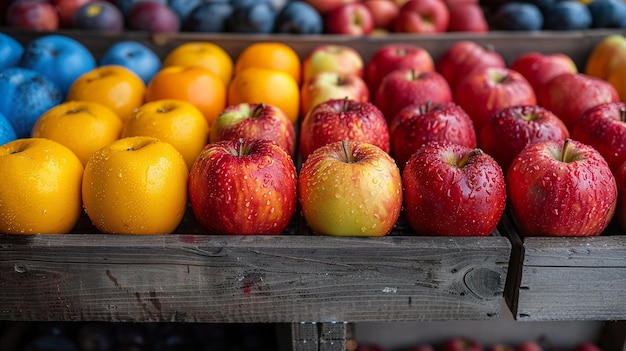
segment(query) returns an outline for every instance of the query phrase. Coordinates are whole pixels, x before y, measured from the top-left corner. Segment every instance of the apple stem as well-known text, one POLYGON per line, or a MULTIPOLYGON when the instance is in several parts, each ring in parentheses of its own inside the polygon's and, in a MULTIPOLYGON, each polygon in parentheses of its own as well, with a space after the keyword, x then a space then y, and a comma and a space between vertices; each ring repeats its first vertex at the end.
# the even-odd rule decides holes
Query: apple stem
POLYGON ((425 104, 421 105, 419 109, 420 114, 422 115, 429 111, 430 111, 432 105, 432 101, 430 100, 428 100, 425 104))
POLYGON ((261 112, 265 107, 265 104, 263 103, 259 103, 255 108, 253 111, 252 116, 253 117, 255 118, 258 117, 261 112))
POLYGON ((620 110, 620 117, 622 122, 626 122, 626 109, 625 107, 621 107, 620 110))
POLYGON ((570 148, 569 147, 571 140, 572 139, 566 138, 563 143, 563 145, 561 155, 561 161, 564 162, 569 162, 567 161, 569 158, 569 152, 568 152, 570 148))
POLYGON ((347 111, 349 99, 347 95, 346 97, 345 95, 342 107, 343 112, 347 111))
POLYGON ((479 148, 475 148, 468 153, 457 162, 457 167, 459 168, 463 168, 469 161, 475 157, 480 155, 483 154, 483 150, 479 148))
POLYGON ((239 138, 238 141, 238 156, 240 157, 244 156, 245 152, 244 151, 244 140, 243 138, 239 138))
POLYGON ((352 159, 351 154, 349 148, 348 141, 346 140, 342 140, 342 146, 347 163, 352 163, 352 159))

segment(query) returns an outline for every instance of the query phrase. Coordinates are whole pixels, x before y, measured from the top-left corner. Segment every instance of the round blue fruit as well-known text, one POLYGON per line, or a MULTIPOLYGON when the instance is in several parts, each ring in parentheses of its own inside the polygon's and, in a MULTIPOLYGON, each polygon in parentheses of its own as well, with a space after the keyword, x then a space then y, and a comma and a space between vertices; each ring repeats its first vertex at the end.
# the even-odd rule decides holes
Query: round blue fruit
POLYGON ((0 33, 0 70, 10 67, 13 67, 17 65, 23 53, 24 49, 23 45, 9 35, 4 33, 0 33))
POLYGON ((509 2, 509 3, 502 5, 495 13, 492 21, 495 28, 498 29, 516 31, 534 31, 541 30, 544 22, 543 15, 539 7, 531 3, 515 2, 509 2))
POLYGON ((306 2, 302 1, 291 1, 285 5, 279 13, 275 21, 275 27, 274 31, 277 33, 294 34, 321 34, 323 30, 323 20, 319 12, 306 2))
POLYGON ((0 113, 0 145, 3 145, 9 142, 17 139, 17 136, 13 127, 10 122, 4 115, 0 113))
POLYGON ((144 82, 147 85, 156 73, 160 70, 162 66, 160 57, 151 49, 143 44, 135 41, 123 41, 114 44, 107 49, 101 58, 100 65, 119 65, 128 68, 139 76, 144 82))
POLYGON ((564 1, 558 1, 548 6, 544 12, 544 29, 551 30, 581 30, 590 28, 592 21, 591 13, 586 5, 575 0, 568 0, 564 1))

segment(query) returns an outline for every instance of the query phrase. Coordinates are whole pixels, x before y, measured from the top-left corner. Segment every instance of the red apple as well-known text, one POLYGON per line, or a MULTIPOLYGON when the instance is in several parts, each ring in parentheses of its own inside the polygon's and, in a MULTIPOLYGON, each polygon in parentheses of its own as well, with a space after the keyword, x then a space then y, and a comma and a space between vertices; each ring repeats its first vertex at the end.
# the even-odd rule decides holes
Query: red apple
POLYGON ((582 342, 575 346, 574 351, 604 351, 598 345, 592 342, 582 342))
POLYGON ((417 45, 409 44, 387 44, 374 52, 365 69, 365 78, 371 93, 376 92, 381 81, 387 74, 397 69, 408 68, 413 68, 420 72, 434 71, 434 60, 427 50, 417 45))
POLYGON ((480 132, 488 117, 493 113, 505 107, 520 105, 536 105, 537 101, 536 96, 533 89, 525 78, 519 73, 508 68, 496 67, 484 67, 473 71, 467 78, 459 82, 454 90, 455 102, 461 106, 469 115, 472 118, 476 132, 480 132))
POLYGON ((615 172, 619 166, 626 161, 626 103, 622 102, 614 102, 612 103, 605 103, 592 107, 581 114, 574 125, 571 132, 572 138, 593 147, 604 157, 612 171, 615 172))
POLYGON ((489 27, 483 10, 479 3, 464 0, 462 1, 448 3, 448 7, 450 15, 450 19, 448 28, 448 32, 461 32, 484 33, 488 31, 489 27))
POLYGON ((323 15, 337 7, 342 4, 351 3, 359 1, 360 0, 303 0, 314 8, 321 14, 323 15))
POLYGON ((547 141, 532 143, 526 146, 511 163, 507 177, 509 203, 521 235, 526 236, 595 236, 600 234, 611 220, 615 210, 617 196, 616 181, 607 163, 597 150, 590 146, 572 139, 566 139, 562 141, 547 141))
POLYGON ((518 345, 516 348, 517 351, 543 351, 543 347, 536 342, 534 341, 525 341, 518 345))
POLYGON ((179 17, 172 8, 159 2, 151 1, 139 1, 130 8, 126 16, 128 27, 131 29, 145 31, 153 33, 174 33, 179 31, 181 25, 179 17))
POLYGON ((445 342, 442 346, 442 351, 482 351, 483 349, 482 345, 476 340, 469 337, 452 337, 445 342))
POLYGON ((277 107, 272 105, 251 103, 240 103, 242 104, 228 106, 224 110, 217 118, 211 127, 210 138, 211 143, 223 140, 236 140, 240 138, 257 139, 268 139, 274 141, 286 151, 291 157, 295 156, 295 130, 293 124, 287 115, 277 107))
POLYGON ((388 74, 382 81, 374 96, 373 100, 375 104, 383 113, 389 123, 397 113, 403 108, 409 105, 430 102, 434 104, 452 102, 453 98, 452 92, 446 80, 438 73, 433 71, 429 72, 420 72, 414 69, 408 68, 396 70, 388 74))
POLYGON ((370 102, 370 93, 366 83, 363 79, 356 75, 343 76, 334 72, 322 72, 313 76, 302 85, 301 90, 301 116, 305 116, 312 108, 325 101, 346 98, 361 102, 370 102))
POLYGON ((432 345, 426 344, 417 344, 419 345, 412 346, 412 347, 407 350, 409 351, 435 351, 434 347, 432 345))
POLYGON ((362 3, 369 9, 374 21, 374 29, 383 29, 387 30, 390 29, 393 19, 398 15, 399 11, 399 7, 394 1, 388 0, 363 0, 362 3))
POLYGON ((25 29, 52 31, 57 30, 59 26, 59 18, 56 10, 53 5, 45 1, 31 0, 16 0, 9 5, 6 12, 5 17, 7 25, 10 27, 25 29))
POLYGON ((506 64, 502 56, 491 47, 483 47, 472 41, 463 40, 457 42, 447 49, 443 53, 436 62, 436 71, 443 75, 453 89, 459 82, 469 75, 472 70, 484 67, 505 67, 506 64))
POLYGON ((75 11, 83 5, 93 0, 50 0, 51 4, 56 8, 58 14, 59 22, 60 27, 68 28, 72 27, 72 17, 75 11))
POLYGON ((394 161, 388 153, 373 144, 350 140, 332 142, 315 150, 302 165, 298 182, 298 195, 301 212, 311 230, 315 233, 321 235, 348 236, 384 236, 390 232, 399 217, 402 206, 402 182, 400 172, 394 161))
POLYGON ((297 202, 296 192, 297 182, 297 175, 293 159, 282 147, 272 141, 263 139, 241 139, 235 140, 226 140, 208 144, 200 154, 192 166, 189 177, 189 192, 191 208, 200 225, 208 232, 214 234, 280 234, 285 230, 295 213, 297 202))
POLYGON ((410 104, 398 112, 390 122, 389 127, 391 155, 402 170, 410 157, 414 153, 425 144, 431 141, 448 141, 474 149, 477 145, 476 136, 471 118, 461 107, 453 103, 443 103, 433 104, 429 102, 423 104, 410 104))
POLYGON ((300 129, 300 151, 303 162, 318 148, 329 143, 346 139, 369 143, 375 145, 388 153, 390 152, 389 133, 387 123, 381 111, 371 103, 344 99, 331 99, 316 106, 304 117, 300 129))
POLYGON ((511 63, 510 68, 522 74, 536 91, 540 86, 545 84, 551 79, 563 73, 578 73, 577 67, 573 60, 568 56, 560 53, 552 54, 545 54, 538 52, 529 52, 520 55, 511 63))
POLYGON ((516 351, 516 347, 515 349, 513 346, 502 343, 497 343, 492 345, 491 345, 485 350, 488 351, 516 351))
POLYGON ((355 36, 369 35, 374 28, 374 19, 369 9, 363 4, 359 2, 342 4, 324 15, 324 28, 326 33, 333 34, 341 34, 355 36))
POLYGON ((362 78, 364 77, 364 61, 360 53, 351 47, 345 45, 329 44, 325 44, 314 47, 304 58, 302 64, 302 70, 303 82, 307 81, 314 75, 321 72, 334 72, 343 76, 356 75, 362 78))
POLYGON ((556 114, 565 124, 569 130, 572 130, 579 116, 588 109, 594 106, 604 103, 616 102, 620 101, 618 93, 612 85, 604 80, 580 73, 563 73, 553 78, 538 89, 537 94, 537 98, 538 104, 546 108, 556 114))
POLYGON ((478 137, 478 146, 495 159, 503 169, 505 175, 512 161, 526 145, 530 143, 548 140, 562 141, 570 137, 570 133, 562 121, 550 111, 538 105, 518 105, 506 107, 493 113, 488 117, 478 137))
POLYGON ((441 0, 409 0, 401 6, 399 12, 392 24, 392 31, 400 33, 439 33, 446 32, 450 21, 448 6, 441 0))
MULTIPOLYGON (((458 236, 489 236, 500 221, 506 205, 506 192, 505 179, 500 167, 494 159, 479 149, 466 147, 455 143, 434 141, 426 144, 411 156, 402 172, 404 191, 404 209, 408 223, 417 235, 458 236)), ((443 350, 467 350, 470 348, 448 349, 443 350)))

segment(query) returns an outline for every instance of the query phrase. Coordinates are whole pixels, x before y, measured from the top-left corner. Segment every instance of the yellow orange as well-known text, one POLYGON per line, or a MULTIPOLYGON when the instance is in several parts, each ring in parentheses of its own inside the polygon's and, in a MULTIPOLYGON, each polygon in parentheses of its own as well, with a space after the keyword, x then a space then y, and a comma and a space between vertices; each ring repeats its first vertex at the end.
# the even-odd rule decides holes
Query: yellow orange
POLYGON ((82 212, 81 201, 81 184, 83 173, 83 167, 77 156, 65 146, 52 140, 40 138, 25 138, 15 140, 0 146, 0 216, 0 232, 11 234, 61 234, 70 232, 76 224, 82 212))
POLYGON ((47 138, 58 142, 69 148, 79 159, 84 167, 89 158, 94 152, 118 139, 122 130, 123 123, 119 117, 110 109, 98 103, 86 101, 68 101, 52 108, 44 113, 37 121, 33 127, 32 136, 36 138, 47 138))
POLYGON ((146 103, 136 110, 126 122, 123 127, 121 138, 136 136, 151 136, 171 144, 182 154, 189 169, 208 141, 209 137, 209 125, 201 112, 190 103, 178 100, 166 99, 146 103))
POLYGON ((115 65, 104 65, 96 68, 82 75, 70 86, 67 97, 67 101, 89 101, 99 103, 111 109, 124 121, 129 117, 133 110, 143 104, 146 87, 142 79, 132 71, 126 67, 115 65))
POLYGON ((205 42, 190 42, 179 45, 167 54, 163 61, 163 67, 178 66, 201 66, 206 68, 221 78, 226 86, 230 83, 233 73, 233 69, 234 65, 232 57, 221 47, 213 43, 205 42))
POLYGON ((85 166, 82 187, 83 206, 92 223, 102 232, 117 234, 165 234, 173 232, 181 221, 187 207, 187 188, 188 170, 182 155, 170 144, 151 137, 138 136, 120 139, 94 153, 85 166))
POLYGON ((201 111, 210 125, 212 125, 214 121, 226 106, 227 90, 226 86, 220 78, 206 68, 198 66, 171 66, 162 69, 155 75, 149 84, 146 91, 146 102, 167 99, 174 99, 189 102, 201 111))
POLYGON ((286 44, 279 42, 258 42, 250 45, 245 48, 236 59, 234 71, 235 75, 247 68, 254 67, 281 70, 292 76, 299 86, 301 82, 301 61, 296 51, 286 44))
POLYGON ((299 117, 300 101, 300 90, 298 84, 292 76, 283 71, 271 69, 255 67, 250 67, 236 74, 228 89, 228 105, 235 105, 243 103, 263 103, 275 106, 282 110, 289 118, 295 124, 299 117))

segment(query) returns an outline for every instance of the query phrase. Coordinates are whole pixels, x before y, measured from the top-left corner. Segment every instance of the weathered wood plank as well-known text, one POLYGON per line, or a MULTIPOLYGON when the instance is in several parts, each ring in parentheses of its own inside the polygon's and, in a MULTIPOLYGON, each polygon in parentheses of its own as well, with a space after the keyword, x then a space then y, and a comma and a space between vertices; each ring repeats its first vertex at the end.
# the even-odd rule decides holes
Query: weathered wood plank
POLYGON ((97 234, 72 234, 64 235, 0 236, 0 286, 3 296, 0 318, 10 320, 184 321, 209 322, 267 322, 397 320, 483 319, 498 316, 510 251, 507 238, 496 236, 481 238, 448 238, 393 236, 381 238, 340 238, 299 235, 261 236, 160 235, 156 236, 121 236, 97 234))
POLYGON ((524 266, 534 267, 553 266, 557 267, 561 266, 580 267, 605 267, 626 268, 626 235, 609 235, 605 236, 580 238, 525 238, 524 243, 525 250, 524 261, 524 266))

